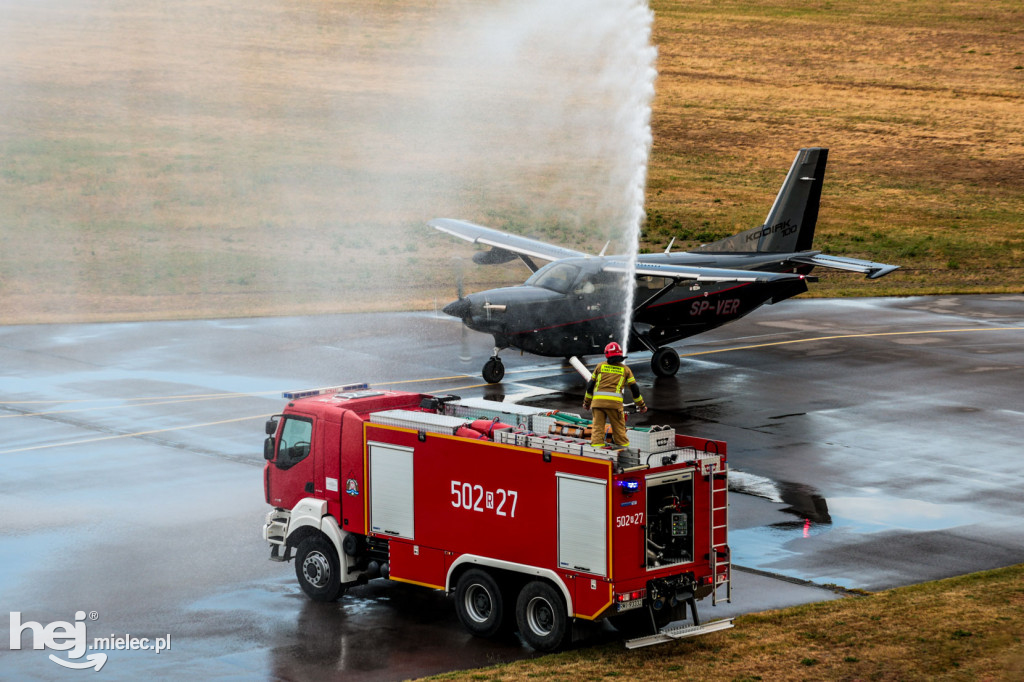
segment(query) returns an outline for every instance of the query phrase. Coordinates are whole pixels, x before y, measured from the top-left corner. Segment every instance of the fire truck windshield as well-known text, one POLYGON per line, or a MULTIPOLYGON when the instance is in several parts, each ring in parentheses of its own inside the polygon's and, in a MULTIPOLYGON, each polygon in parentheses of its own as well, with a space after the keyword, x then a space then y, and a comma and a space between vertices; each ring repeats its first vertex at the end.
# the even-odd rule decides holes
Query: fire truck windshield
POLYGON ((307 457, 310 451, 310 446, 312 435, 312 420, 290 416, 285 418, 278 445, 277 456, 273 463, 280 469, 288 469, 307 457))

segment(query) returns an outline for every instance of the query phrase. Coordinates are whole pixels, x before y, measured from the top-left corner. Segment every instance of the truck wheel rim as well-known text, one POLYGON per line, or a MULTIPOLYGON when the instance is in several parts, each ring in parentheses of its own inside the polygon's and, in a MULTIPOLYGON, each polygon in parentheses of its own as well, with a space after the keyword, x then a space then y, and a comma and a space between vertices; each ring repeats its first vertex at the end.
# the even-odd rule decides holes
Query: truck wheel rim
POLYGON ((546 599, 539 597, 535 597, 529 601, 527 608, 527 619, 530 629, 536 634, 540 636, 547 636, 552 632, 554 624, 554 613, 550 603, 546 599))
POLYGON ((478 584, 474 584, 467 589, 464 601, 465 609, 470 618, 477 623, 484 623, 490 618, 493 607, 490 595, 484 587, 478 584))
POLYGON ((303 574, 308 583, 317 588, 322 588, 326 586, 330 579, 330 565, 326 557, 321 552, 315 551, 308 554, 305 559, 302 566, 303 574))

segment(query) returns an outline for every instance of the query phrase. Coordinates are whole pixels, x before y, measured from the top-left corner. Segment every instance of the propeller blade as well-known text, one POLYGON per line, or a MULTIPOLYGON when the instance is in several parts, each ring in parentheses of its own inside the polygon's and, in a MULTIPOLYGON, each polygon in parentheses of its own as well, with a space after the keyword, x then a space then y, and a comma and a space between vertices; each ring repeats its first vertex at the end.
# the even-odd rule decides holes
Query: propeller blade
POLYGON ((456 276, 457 299, 464 299, 464 260, 460 257, 455 257, 454 260, 456 276))
MULTIPOLYGON (((463 308, 466 308, 464 314, 460 316, 468 315, 468 301, 464 301, 465 297, 464 290, 464 260, 460 257, 455 257, 456 286, 458 302, 448 306, 458 305, 458 303, 464 304, 459 307, 461 312, 463 308)), ((459 352, 459 360, 462 362, 468 362, 472 360, 472 355, 470 351, 466 324, 461 324, 459 352)))

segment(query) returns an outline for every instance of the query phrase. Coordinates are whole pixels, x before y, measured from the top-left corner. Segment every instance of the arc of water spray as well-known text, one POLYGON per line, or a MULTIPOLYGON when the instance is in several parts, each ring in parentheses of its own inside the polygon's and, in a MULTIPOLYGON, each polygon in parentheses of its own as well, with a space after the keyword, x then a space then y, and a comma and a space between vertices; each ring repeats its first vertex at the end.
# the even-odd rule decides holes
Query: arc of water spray
POLYGON ((622 345, 625 350, 628 346, 632 323, 635 292, 635 277, 641 230, 644 220, 645 191, 649 156, 653 140, 651 129, 651 108, 655 91, 657 49, 651 43, 651 33, 654 16, 646 0, 635 0, 630 12, 634 21, 627 22, 630 27, 643 27, 635 37, 636 43, 632 93, 625 105, 627 109, 624 117, 632 142, 632 165, 633 171, 626 188, 626 200, 628 209, 625 228, 627 267, 625 282, 625 306, 622 333, 622 345))

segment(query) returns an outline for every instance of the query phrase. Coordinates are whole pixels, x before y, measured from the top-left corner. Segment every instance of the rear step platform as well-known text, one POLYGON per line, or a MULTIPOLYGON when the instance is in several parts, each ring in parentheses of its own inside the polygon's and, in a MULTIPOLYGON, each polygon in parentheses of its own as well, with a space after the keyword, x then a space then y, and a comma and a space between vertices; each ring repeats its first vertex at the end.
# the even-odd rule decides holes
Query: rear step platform
POLYGON ((714 621, 701 625, 695 625, 663 629, 656 634, 632 639, 624 641, 627 649, 634 649, 657 644, 732 628, 733 624, 733 618, 714 621))

